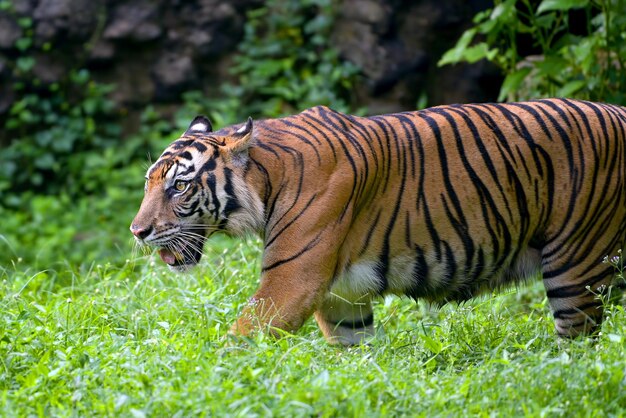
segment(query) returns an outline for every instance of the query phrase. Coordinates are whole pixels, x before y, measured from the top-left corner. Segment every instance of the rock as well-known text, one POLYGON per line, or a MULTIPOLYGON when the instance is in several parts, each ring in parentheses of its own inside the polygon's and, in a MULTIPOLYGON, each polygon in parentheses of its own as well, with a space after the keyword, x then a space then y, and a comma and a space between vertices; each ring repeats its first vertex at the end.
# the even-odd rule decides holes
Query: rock
MULTIPOLYGON (((179 105, 181 92, 187 89, 197 89, 214 96, 222 94, 220 87, 226 82, 234 82, 232 73, 233 59, 243 35, 247 11, 266 5, 262 0, 12 0, 12 12, 0 12, 0 116, 14 101, 8 92, 15 81, 13 70, 18 55, 14 43, 23 36, 23 30, 17 23, 17 18, 25 16, 33 19, 35 45, 28 54, 37 58, 32 75, 45 83, 56 81, 78 66, 86 66, 95 80, 117 85, 109 97, 131 114, 139 112, 148 104, 170 109, 179 105), (35 53, 43 43, 49 43, 52 49, 45 53, 35 53)), ((489 0, 332 0, 337 12, 331 31, 331 46, 340 52, 340 57, 361 67, 361 75, 353 88, 354 106, 367 106, 369 114, 414 109, 420 96, 427 94, 429 104, 494 100, 501 79, 496 69, 486 64, 437 67, 436 63, 442 54, 455 43, 476 12, 492 6, 489 0)))
POLYGON ((62 56, 54 54, 44 53, 35 53, 35 64, 32 70, 34 76, 44 84, 49 84, 60 81, 66 76, 68 71, 67 66, 67 61, 64 60, 62 56))
POLYGON ((160 14, 159 5, 149 1, 134 1, 120 4, 112 10, 112 17, 109 24, 105 28, 103 36, 106 40, 128 40, 136 42, 144 42, 154 40, 161 36, 162 30, 159 22, 160 14))
POLYGON ((346 20, 369 24, 376 33, 385 33, 389 30, 389 26, 393 15, 393 10, 391 6, 388 2, 384 2, 373 0, 343 0, 341 10, 341 16, 346 20))
POLYGON ((33 12, 37 6, 38 0, 12 0, 12 8, 15 13, 19 16, 32 16, 33 12))
POLYGON ((241 13, 231 3, 213 0, 201 0, 196 3, 192 2, 186 3, 175 17, 180 20, 176 32, 169 34, 171 36, 177 36, 183 43, 192 48, 194 55, 201 57, 214 56, 230 52, 234 50, 243 33, 243 19, 241 13))
POLYGON ((16 21, 15 18, 5 13, 0 12, 0 49, 10 49, 14 48, 17 40, 21 38, 22 34, 22 30, 16 21))
POLYGON ((152 71, 152 75, 155 82, 156 91, 155 93, 156 99, 168 101, 169 100, 177 99, 179 94, 187 87, 193 86, 197 79, 193 62, 190 56, 174 51, 167 51, 159 58, 152 71))
POLYGON ((47 42, 61 38, 71 39, 76 42, 87 41, 97 26, 98 14, 103 8, 103 0, 41 0, 33 12, 33 16, 35 20, 35 33, 39 43, 47 42))
POLYGON ((335 29, 332 35, 332 42, 339 51, 342 57, 353 63, 360 68, 365 77, 370 80, 376 80, 383 76, 385 72, 387 59, 385 49, 380 45, 379 40, 372 29, 371 25, 351 20, 342 19, 336 24, 335 29))
POLYGON ((488 2, 481 0, 452 0, 448 1, 434 0, 405 1, 393 0, 384 2, 371 0, 344 0, 332 34, 333 46, 340 51, 341 57, 360 67, 365 81, 355 88, 359 102, 364 103, 375 113, 415 109, 419 97, 426 95, 429 104, 449 103, 453 99, 457 101, 479 101, 485 98, 476 87, 476 74, 466 73, 468 66, 438 68, 436 64, 443 53, 452 46, 470 23, 475 13, 489 6, 488 2), (457 77, 453 90, 449 87, 452 77, 457 77))
POLYGON ((92 47, 90 51, 89 56, 90 60, 94 62, 103 62, 112 60, 114 58, 116 50, 115 49, 115 45, 111 42, 107 41, 103 39, 99 39, 92 47))
POLYGON ((96 74, 98 80, 108 84, 114 84, 116 88, 111 92, 110 97, 120 107, 131 106, 129 107, 142 109, 148 104, 156 104, 155 97, 155 84, 148 69, 153 58, 148 54, 143 53, 139 53, 133 56, 126 56, 116 60, 114 66, 107 71, 96 74))

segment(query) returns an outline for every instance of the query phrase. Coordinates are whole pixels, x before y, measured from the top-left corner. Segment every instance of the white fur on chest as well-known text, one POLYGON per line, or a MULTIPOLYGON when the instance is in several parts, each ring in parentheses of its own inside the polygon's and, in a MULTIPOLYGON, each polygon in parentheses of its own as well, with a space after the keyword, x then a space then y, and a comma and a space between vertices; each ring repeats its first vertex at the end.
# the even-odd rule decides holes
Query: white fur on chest
MULTIPOLYGON (((374 261, 358 261, 345 269, 341 275, 337 277, 331 288, 330 293, 344 299, 351 301, 355 301, 367 297, 372 297, 379 294, 381 287, 381 280, 378 263, 374 261)), ((386 272, 385 279, 388 282, 384 293, 391 293, 402 294, 411 285, 414 261, 407 257, 397 257, 391 260, 388 271, 386 272)))
POLYGON ((331 288, 330 293, 348 301, 356 301, 365 297, 374 295, 379 287, 380 281, 377 271, 377 262, 361 261, 350 265, 340 276, 336 278, 331 288))

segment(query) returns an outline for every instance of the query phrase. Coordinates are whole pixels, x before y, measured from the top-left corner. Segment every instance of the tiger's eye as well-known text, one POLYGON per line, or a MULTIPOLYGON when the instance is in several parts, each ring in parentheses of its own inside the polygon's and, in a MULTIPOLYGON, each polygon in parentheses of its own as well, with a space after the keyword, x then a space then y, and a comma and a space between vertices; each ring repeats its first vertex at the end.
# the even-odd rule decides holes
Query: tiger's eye
POLYGON ((181 180, 177 180, 174 185, 174 187, 177 191, 181 192, 185 190, 187 186, 187 182, 181 180))

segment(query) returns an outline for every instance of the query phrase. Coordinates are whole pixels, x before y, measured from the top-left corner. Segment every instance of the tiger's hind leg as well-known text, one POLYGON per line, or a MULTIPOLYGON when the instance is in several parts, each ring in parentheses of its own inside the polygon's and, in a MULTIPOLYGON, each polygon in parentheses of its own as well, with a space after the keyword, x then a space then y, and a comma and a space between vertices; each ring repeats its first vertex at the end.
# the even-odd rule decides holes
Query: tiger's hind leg
POLYGON ((566 266, 544 265, 543 270, 543 281, 546 289, 549 302, 554 318, 556 330, 559 336, 568 337, 573 337, 583 334, 590 334, 597 330, 601 324, 603 312, 603 297, 611 282, 614 272, 611 266, 602 263, 600 258, 595 266, 587 266, 583 264, 571 267, 566 266))
POLYGON ((332 344, 355 345, 361 344, 374 335, 375 330, 373 322, 374 320, 371 303, 368 297, 361 301, 351 302, 342 298, 329 294, 315 314, 316 320, 326 339, 332 344))

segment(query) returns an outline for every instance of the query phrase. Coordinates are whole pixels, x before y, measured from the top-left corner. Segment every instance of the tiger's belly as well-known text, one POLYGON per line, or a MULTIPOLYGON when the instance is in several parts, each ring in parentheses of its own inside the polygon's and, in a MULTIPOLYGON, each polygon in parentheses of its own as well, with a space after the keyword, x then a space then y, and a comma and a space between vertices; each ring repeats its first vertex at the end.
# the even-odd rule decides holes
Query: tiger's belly
POLYGON ((541 255, 538 249, 526 248, 514 259, 509 260, 504 266, 485 265, 479 275, 469 275, 463 270, 464 260, 458 260, 453 267, 444 260, 437 262, 434 256, 427 256, 419 262, 414 257, 401 255, 391 258, 388 267, 384 270, 379 262, 361 259, 345 267, 341 273, 334 280, 330 290, 331 294, 351 302, 362 300, 385 294, 405 295, 415 298, 422 298, 433 302, 456 301, 466 300, 485 291, 496 289, 537 276, 541 270, 541 255), (454 266, 454 273, 450 272, 454 266))

